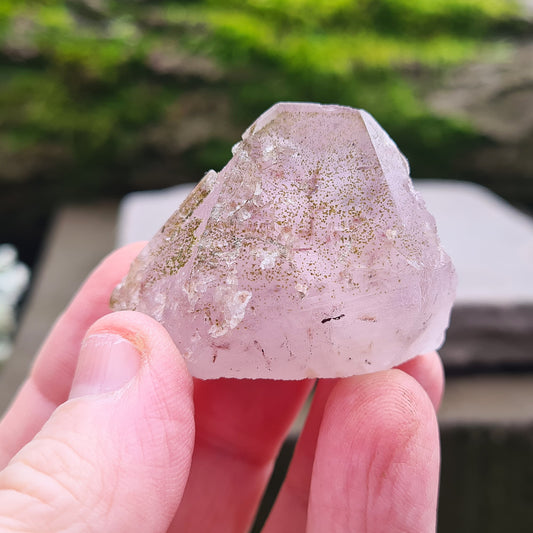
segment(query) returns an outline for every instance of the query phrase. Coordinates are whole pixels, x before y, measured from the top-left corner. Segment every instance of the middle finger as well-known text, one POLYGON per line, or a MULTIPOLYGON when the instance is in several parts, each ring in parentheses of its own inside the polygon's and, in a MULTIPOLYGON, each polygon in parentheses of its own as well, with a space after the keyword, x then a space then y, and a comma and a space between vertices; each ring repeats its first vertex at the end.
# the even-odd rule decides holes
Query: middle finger
POLYGON ((191 470, 184 496, 169 531, 193 531, 197 533, 217 531, 241 533, 249 530, 272 470, 275 459, 294 419, 313 386, 313 380, 289 381, 219 379, 206 381, 196 380, 194 393, 195 403, 196 438, 191 470))

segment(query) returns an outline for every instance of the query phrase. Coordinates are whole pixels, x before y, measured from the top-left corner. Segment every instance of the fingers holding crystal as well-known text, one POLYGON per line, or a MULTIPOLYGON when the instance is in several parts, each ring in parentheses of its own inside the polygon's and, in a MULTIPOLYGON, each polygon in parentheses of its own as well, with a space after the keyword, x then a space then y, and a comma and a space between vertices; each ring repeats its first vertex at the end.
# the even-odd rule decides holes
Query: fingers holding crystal
POLYGON ((139 309, 164 324, 186 359, 192 375, 206 380, 221 377, 291 379, 344 377, 388 369, 442 344, 457 281, 451 261, 440 245, 434 220, 411 184, 407 161, 385 131, 366 111, 340 106, 303 103, 278 103, 258 118, 234 147, 232 160, 219 172, 209 171, 134 262, 129 274, 113 293, 114 309, 139 309))
MULTIPOLYGON (((307 520, 310 487, 314 464, 316 447, 324 410, 330 394, 334 387, 340 380, 323 379, 318 382, 313 398, 312 404, 303 430, 298 440, 290 466, 279 494, 265 527, 263 533, 276 533, 305 531, 307 520)), ((400 366, 399 369, 416 379, 426 392, 436 410, 441 400, 444 384, 444 375, 441 359, 435 351, 430 353, 418 356, 400 366)))

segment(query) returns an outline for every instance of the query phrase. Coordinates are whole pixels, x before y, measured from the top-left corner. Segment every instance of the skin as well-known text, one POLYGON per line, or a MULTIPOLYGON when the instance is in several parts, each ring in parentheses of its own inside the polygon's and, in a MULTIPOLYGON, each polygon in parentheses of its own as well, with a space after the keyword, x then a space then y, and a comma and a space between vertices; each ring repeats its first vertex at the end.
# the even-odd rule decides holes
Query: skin
MULTIPOLYGON (((0 532, 127 532, 141 530, 148 532, 248 532, 278 453, 291 424, 314 384, 311 380, 287 382, 260 380, 192 380, 178 351, 161 324, 136 312, 109 313, 109 295, 141 248, 141 243, 114 252, 95 269, 49 334, 27 378, 0 425, 0 532), (93 374, 88 388, 85 368, 113 357, 113 388, 98 382, 98 372, 93 374), (112 349, 90 340, 116 340, 137 358, 121 360, 112 349)), ((289 471, 263 532, 269 533, 296 532, 392 532, 427 533, 435 531, 439 466, 439 443, 436 413, 443 391, 442 365, 436 352, 415 358, 397 369, 339 380, 319 380, 307 421, 296 448, 289 471)))

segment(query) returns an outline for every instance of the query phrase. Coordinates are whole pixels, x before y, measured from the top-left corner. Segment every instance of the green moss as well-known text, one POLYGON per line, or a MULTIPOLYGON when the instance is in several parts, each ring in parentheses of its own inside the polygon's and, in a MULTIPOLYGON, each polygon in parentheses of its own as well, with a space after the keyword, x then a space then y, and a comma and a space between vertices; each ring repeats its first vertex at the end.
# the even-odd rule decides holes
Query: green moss
POLYGON ((176 254, 166 259, 163 267, 160 273, 161 277, 169 276, 177 274, 180 269, 186 264, 190 257, 197 240, 195 233, 201 222, 201 219, 194 217, 188 219, 175 228, 169 228, 174 234, 174 238, 180 243, 180 247, 175 247, 177 250, 176 254))
MULTIPOLYGON (((184 179, 198 178, 209 168, 222 168, 230 155, 229 148, 236 140, 234 132, 241 130, 269 106, 279 100, 309 100, 367 108, 386 127, 411 159, 412 167, 434 175, 446 171, 440 164, 451 160, 438 155, 451 148, 457 151, 480 137, 463 124, 435 117, 421 102, 403 71, 410 68, 438 71, 471 58, 494 44, 502 23, 511 24, 518 8, 507 0, 320 0, 205 0, 194 2, 126 2, 118 0, 92 4, 79 0, 4 0, 0 5, 0 137, 6 141, 2 153, 23 157, 26 149, 52 142, 66 155, 71 166, 36 170, 27 180, 51 173, 68 185, 72 195, 84 196, 87 190, 109 192, 152 186, 153 173, 141 169, 176 168, 184 179), (191 116, 210 121, 212 112, 196 109, 186 97, 200 89, 208 89, 231 106, 219 120, 232 123, 226 132, 214 127, 212 135, 185 144, 173 140, 173 131, 188 130, 191 116), (168 125, 164 139, 153 133, 163 123, 168 125)), ((158 170, 157 186, 176 181, 174 171, 158 170)), ((0 153, 0 181, 4 164, 0 153)))

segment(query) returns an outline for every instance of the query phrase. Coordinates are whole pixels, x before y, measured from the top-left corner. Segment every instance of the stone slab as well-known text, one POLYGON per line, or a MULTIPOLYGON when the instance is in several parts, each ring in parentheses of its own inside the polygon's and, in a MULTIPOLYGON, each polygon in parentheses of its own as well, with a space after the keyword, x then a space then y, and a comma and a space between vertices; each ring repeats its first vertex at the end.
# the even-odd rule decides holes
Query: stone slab
POLYGON ((466 373, 502 371, 511 371, 516 372, 533 368, 533 305, 456 305, 452 311, 450 325, 444 346, 439 350, 448 373, 466 373))
POLYGON ((0 369, 0 412, 4 411, 28 372, 35 355, 51 327, 89 273, 114 246, 117 209, 115 202, 85 206, 68 206, 59 210, 48 235, 43 254, 37 267, 31 290, 25 305, 12 356, 0 369))
POLYGON ((441 428, 478 425, 493 426, 533 427, 533 373, 501 374, 455 377, 447 381, 445 395, 439 413, 439 421, 441 428))
POLYGON ((446 342, 440 352, 448 371, 463 372, 489 371, 510 369, 517 370, 533 367, 533 219, 481 186, 464 182, 418 181, 417 187, 437 221, 442 242, 453 259, 458 272, 459 280, 457 299, 452 314, 446 342))
POLYGON ((435 216, 441 241, 453 260, 458 273, 457 305, 494 306, 533 305, 533 219, 515 208, 482 186, 466 182, 435 180, 417 180, 415 186, 422 195, 430 212, 435 216))

